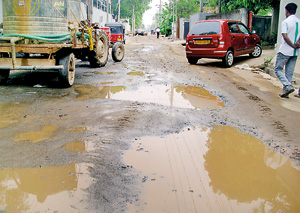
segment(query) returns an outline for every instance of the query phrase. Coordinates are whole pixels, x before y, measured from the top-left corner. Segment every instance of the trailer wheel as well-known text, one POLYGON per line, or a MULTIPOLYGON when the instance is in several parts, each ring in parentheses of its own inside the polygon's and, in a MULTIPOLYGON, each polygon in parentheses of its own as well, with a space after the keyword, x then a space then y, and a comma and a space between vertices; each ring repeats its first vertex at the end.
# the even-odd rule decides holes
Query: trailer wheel
POLYGON ((75 77, 75 59, 74 54, 70 54, 61 57, 57 59, 57 64, 59 65, 63 65, 65 69, 59 70, 59 77, 60 83, 62 87, 69 87, 73 85, 75 77))
POLYGON ((112 49, 112 57, 115 62, 119 62, 123 60, 122 59, 124 58, 125 53, 125 49, 123 44, 119 43, 115 43, 112 49))
POLYGON ((5 70, 7 69, 3 70, 0 70, 0 85, 2 85, 6 83, 8 79, 10 71, 9 69, 5 70))
POLYGON ((90 64, 91 67, 101 67, 105 66, 108 60, 109 51, 109 47, 107 34, 103 31, 99 31, 99 33, 97 41, 95 45, 94 46, 94 50, 90 51, 88 57, 90 64))

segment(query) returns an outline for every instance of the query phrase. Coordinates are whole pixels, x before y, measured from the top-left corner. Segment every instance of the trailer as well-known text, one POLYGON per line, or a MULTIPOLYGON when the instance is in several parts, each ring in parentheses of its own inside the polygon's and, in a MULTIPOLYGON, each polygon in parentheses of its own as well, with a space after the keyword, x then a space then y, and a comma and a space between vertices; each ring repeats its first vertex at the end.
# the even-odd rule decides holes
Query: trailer
MULTIPOLYGON (((109 43, 107 34, 103 30, 93 26, 88 20, 82 21, 81 14, 85 11, 81 11, 81 1, 76 0, 3 0, 3 34, 0 38, 0 84, 4 84, 8 79, 11 70, 25 70, 38 71, 57 72, 61 87, 69 87, 73 85, 75 78, 75 63, 76 59, 88 60, 91 67, 101 67, 105 66, 108 60, 109 50, 109 43)), ((122 60, 124 56, 124 48, 118 44, 118 51, 113 51, 114 57, 122 60)))

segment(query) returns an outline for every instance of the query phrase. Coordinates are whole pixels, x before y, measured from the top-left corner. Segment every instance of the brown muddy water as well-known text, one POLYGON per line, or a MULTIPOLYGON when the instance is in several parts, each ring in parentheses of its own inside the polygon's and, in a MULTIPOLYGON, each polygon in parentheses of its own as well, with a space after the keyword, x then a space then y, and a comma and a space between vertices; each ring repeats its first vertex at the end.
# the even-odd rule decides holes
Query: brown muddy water
POLYGON ((16 133, 15 135, 14 142, 23 142, 38 143, 44 141, 48 139, 52 136, 54 132, 58 130, 58 127, 54 125, 47 125, 41 128, 43 129, 40 130, 31 131, 16 133))
POLYGON ((90 99, 95 99, 99 98, 106 99, 112 99, 119 100, 134 101, 157 104, 182 108, 199 109, 204 109, 208 108, 212 109, 216 108, 225 107, 225 105, 217 96, 213 95, 205 89, 197 86, 191 86, 180 84, 166 84, 164 85, 160 85, 146 86, 140 87, 136 90, 130 90, 124 86, 106 86, 98 87, 91 85, 75 85, 75 90, 77 94, 77 100, 82 101, 90 99))
POLYGON ((27 104, 21 103, 6 103, 4 104, 0 104, 0 128, 4 128, 12 125, 18 123, 22 116, 22 112, 25 108, 27 104))
POLYGON ((278 153, 270 151, 261 141, 247 134, 243 134, 234 128, 225 126, 215 126, 211 128, 187 128, 182 132, 164 137, 146 137, 135 141, 130 149, 123 154, 125 163, 140 171, 142 190, 140 203, 129 205, 129 212, 248 212, 300 212, 300 167, 295 166, 288 158, 278 153))
POLYGON ((4 210, 6 212, 83 212, 86 207, 85 203, 82 202, 88 195, 85 189, 87 189, 93 181, 87 168, 94 166, 90 164, 79 164, 71 163, 67 165, 54 167, 32 168, 8 168, 0 170, 0 210, 4 210))

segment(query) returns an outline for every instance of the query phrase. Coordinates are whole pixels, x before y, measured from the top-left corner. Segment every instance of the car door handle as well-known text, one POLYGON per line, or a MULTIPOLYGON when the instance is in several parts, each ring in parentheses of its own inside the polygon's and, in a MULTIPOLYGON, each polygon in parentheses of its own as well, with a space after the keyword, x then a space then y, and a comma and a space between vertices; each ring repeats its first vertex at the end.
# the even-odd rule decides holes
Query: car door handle
POLYGON ((232 39, 236 38, 234 37, 236 36, 232 36, 232 39))

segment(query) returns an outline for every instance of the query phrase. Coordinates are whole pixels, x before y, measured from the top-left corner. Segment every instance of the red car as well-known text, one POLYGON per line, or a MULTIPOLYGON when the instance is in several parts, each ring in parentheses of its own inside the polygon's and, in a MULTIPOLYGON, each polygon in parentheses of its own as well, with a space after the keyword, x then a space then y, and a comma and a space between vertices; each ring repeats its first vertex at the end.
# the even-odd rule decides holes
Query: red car
POLYGON ((226 67, 231 67, 233 63, 234 57, 246 54, 250 54, 250 56, 254 57, 258 57, 261 55, 262 51, 260 38, 255 34, 250 32, 249 30, 242 22, 233 20, 203 20, 195 23, 188 34, 186 38, 186 56, 190 64, 196 64, 200 58, 211 58, 222 59, 226 67))

